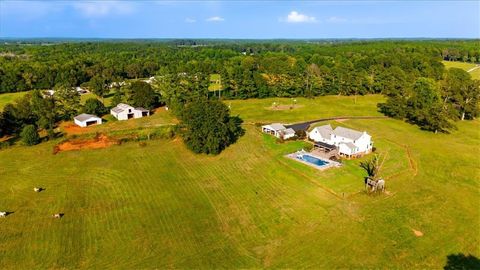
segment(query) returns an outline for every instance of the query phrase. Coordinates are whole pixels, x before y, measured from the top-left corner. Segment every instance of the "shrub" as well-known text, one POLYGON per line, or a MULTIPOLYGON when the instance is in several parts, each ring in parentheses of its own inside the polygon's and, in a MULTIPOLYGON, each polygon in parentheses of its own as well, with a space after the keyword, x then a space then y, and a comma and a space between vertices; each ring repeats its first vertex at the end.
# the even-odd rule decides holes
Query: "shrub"
POLYGON ((308 136, 307 135, 305 130, 299 130, 295 131, 295 134, 298 139, 304 139, 308 136))
POLYGON ((25 144, 29 146, 37 144, 40 142, 40 138, 38 132, 37 133, 37 128, 33 125, 28 125, 24 127, 20 135, 23 142, 25 144))

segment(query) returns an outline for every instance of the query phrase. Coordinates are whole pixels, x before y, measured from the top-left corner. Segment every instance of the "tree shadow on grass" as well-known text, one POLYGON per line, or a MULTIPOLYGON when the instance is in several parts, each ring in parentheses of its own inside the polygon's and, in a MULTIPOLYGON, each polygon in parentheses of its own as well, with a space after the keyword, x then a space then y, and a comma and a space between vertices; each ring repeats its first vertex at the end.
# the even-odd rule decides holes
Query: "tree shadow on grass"
POLYGON ((447 262, 445 266, 444 267, 445 270, 458 270, 460 269, 465 270, 476 269, 480 269, 480 259, 470 254, 465 256, 462 252, 458 254, 451 254, 447 256, 447 262))

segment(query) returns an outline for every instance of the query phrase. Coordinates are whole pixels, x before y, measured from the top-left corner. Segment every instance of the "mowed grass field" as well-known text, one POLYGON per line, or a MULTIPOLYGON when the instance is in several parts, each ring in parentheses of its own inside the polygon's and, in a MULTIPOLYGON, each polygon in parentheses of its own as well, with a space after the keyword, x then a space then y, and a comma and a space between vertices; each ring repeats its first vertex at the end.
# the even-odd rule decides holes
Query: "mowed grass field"
MULTIPOLYGON (((462 62, 452 61, 442 61, 446 68, 452 68, 452 67, 457 68, 464 69, 462 70, 468 71, 478 66, 478 65, 471 63, 462 62)), ((477 68, 469 72, 473 79, 475 79, 480 80, 480 68, 477 68)))
POLYGON ((4 109, 3 108, 6 104, 14 102, 15 100, 24 96, 28 91, 24 92, 8 93, 6 93, 0 94, 0 111, 4 109))
POLYGON ((0 211, 14 211, 11 215, 0 220, 0 269, 72 268, 76 269, 97 268, 131 269, 136 268, 330 268, 437 269, 445 266, 447 255, 461 253, 480 257, 480 214, 478 208, 480 200, 480 164, 478 158, 480 142, 480 120, 460 122, 454 134, 435 134, 422 131, 415 126, 393 119, 353 120, 330 123, 368 131, 372 135, 376 148, 387 157, 381 174, 387 179, 387 195, 369 196, 363 192, 363 172, 358 166, 359 160, 346 161, 344 166, 321 172, 283 156, 304 147, 304 142, 277 143, 272 137, 262 134, 253 123, 280 121, 297 122, 318 118, 342 115, 377 115, 376 103, 383 99, 379 96, 357 97, 356 105, 351 97, 322 97, 311 100, 298 99, 299 107, 290 111, 273 111, 266 109, 273 101, 288 105, 290 99, 228 101, 234 114, 239 114, 245 121, 246 134, 236 143, 217 156, 196 155, 187 150, 180 139, 148 141, 146 148, 132 142, 99 150, 72 151, 52 155, 53 141, 32 147, 15 146, 0 151, 0 211), (61 220, 50 218, 56 212, 66 213, 61 220), (44 186, 46 190, 40 193, 33 192, 34 186, 44 186), (422 231, 423 236, 417 237, 412 230, 422 231))

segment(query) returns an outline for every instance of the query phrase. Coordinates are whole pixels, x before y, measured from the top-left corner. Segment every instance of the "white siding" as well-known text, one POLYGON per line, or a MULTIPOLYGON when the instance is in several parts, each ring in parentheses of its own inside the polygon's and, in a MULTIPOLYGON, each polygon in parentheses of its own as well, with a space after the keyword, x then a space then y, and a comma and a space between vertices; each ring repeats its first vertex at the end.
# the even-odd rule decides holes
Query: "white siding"
POLYGON ((330 134, 330 138, 324 138, 320 132, 316 129, 313 129, 308 135, 310 139, 316 142, 321 142, 325 143, 339 147, 339 152, 348 155, 352 155, 362 153, 368 153, 372 151, 372 147, 371 136, 364 132, 359 138, 355 140, 334 134, 330 134), (351 143, 357 147, 353 150, 346 146, 345 143, 351 143))
POLYGON ((92 118, 94 117, 90 118, 84 121, 80 121, 76 119, 74 119, 74 123, 79 126, 81 127, 85 127, 89 126, 86 124, 89 122, 95 121, 97 125, 98 124, 102 124, 102 119, 100 118, 92 118))
POLYGON ((351 155, 355 154, 347 145, 342 143, 342 144, 339 145, 339 153, 346 155, 351 155))

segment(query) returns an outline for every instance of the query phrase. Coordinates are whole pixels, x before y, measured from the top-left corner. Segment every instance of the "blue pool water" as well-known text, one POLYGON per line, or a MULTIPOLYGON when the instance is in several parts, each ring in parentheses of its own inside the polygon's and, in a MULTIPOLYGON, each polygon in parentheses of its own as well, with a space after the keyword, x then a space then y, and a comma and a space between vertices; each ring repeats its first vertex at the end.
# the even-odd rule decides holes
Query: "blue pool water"
POLYGON ((328 162, 312 156, 304 154, 300 157, 297 156, 297 159, 302 160, 309 163, 313 164, 317 166, 324 166, 328 164, 328 162))

